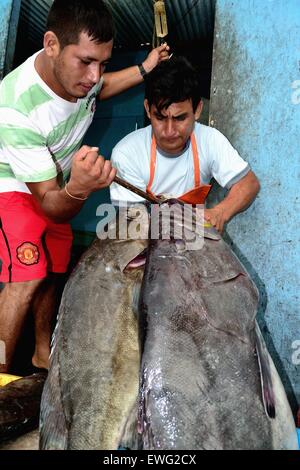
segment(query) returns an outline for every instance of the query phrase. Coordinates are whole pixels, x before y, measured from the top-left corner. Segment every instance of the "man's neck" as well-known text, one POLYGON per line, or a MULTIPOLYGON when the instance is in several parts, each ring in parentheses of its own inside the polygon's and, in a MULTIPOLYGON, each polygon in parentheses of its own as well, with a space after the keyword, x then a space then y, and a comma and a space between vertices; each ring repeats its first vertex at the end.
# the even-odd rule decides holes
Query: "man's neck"
POLYGON ((171 154, 165 151, 158 146, 157 147, 158 152, 164 157, 169 158, 177 158, 181 156, 185 153, 188 148, 190 144, 190 140, 189 138, 185 145, 183 149, 179 152, 175 154, 171 154))

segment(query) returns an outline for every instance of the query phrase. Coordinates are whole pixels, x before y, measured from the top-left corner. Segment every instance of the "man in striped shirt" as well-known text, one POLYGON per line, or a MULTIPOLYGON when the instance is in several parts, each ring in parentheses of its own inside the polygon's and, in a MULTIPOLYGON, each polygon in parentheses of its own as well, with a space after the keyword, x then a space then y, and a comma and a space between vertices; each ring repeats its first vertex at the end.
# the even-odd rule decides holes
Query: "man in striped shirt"
POLYGON ((96 104, 96 97, 106 99, 141 82, 145 72, 149 72, 162 60, 168 57, 168 46, 164 45, 152 51, 141 66, 135 66, 113 73, 104 73, 105 67, 111 56, 113 44, 114 29, 111 15, 102 0, 55 0, 48 16, 47 31, 44 36, 44 49, 32 56, 3 80, 0 87, 0 258, 3 264, 0 280, 6 284, 0 295, 0 342, 5 348, 5 361, 0 359, 0 372, 8 372, 16 345, 30 305, 35 313, 36 346, 32 361, 33 365, 40 368, 47 368, 50 349, 51 322, 57 298, 55 294, 58 275, 66 272, 69 261, 72 236, 68 221, 79 212, 84 202, 92 192, 108 186, 116 174, 110 163, 97 153, 99 149, 81 145, 85 133, 92 121, 96 104))

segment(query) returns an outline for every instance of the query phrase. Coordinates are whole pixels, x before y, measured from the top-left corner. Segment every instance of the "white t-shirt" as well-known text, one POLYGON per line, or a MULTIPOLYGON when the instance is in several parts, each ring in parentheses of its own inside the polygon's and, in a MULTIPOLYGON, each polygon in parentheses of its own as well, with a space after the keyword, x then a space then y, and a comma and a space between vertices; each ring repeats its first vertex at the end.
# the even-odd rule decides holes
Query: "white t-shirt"
MULTIPOLYGON (((201 185, 208 184, 213 176, 222 187, 229 188, 247 174, 250 168, 247 162, 243 160, 224 135, 215 128, 196 123, 194 131, 200 160, 200 171, 201 185)), ((149 126, 131 133, 121 140, 114 148, 112 154, 112 164, 118 171, 118 176, 139 188, 145 191, 150 180, 150 167, 152 132, 152 128, 149 126)), ((194 167, 192 147, 189 140, 184 151, 178 156, 170 156, 157 149, 157 158, 155 175, 151 191, 155 194, 166 194, 177 197, 194 188, 194 167)), ((112 204, 121 205, 127 202, 141 202, 143 198, 113 182, 110 188, 112 204)))
POLYGON ((102 79, 89 93, 86 97, 75 102, 70 102, 56 95, 41 78, 35 69, 34 62, 40 51, 28 59, 16 69, 5 77, 0 86, 0 192, 17 191, 31 193, 24 182, 39 182, 48 180, 57 176, 60 183, 69 176, 73 154, 81 147, 82 140, 94 117, 96 97, 102 87, 102 79))

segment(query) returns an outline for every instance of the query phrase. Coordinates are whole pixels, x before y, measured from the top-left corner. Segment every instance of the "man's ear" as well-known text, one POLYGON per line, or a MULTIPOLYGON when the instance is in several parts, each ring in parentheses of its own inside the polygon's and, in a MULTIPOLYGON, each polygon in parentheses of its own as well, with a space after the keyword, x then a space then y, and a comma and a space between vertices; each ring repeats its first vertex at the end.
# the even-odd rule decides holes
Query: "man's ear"
POLYGON ((150 117, 150 109, 149 104, 147 99, 145 99, 144 102, 144 107, 147 115, 150 121, 151 118, 150 117))
POLYGON ((58 39, 55 33, 51 31, 47 31, 44 36, 43 45, 44 45, 44 49, 48 57, 52 57, 54 58, 58 56, 60 52, 60 44, 58 39))
POLYGON ((195 114, 195 120, 197 121, 200 117, 203 107, 203 102, 201 99, 198 104, 194 114, 195 114))

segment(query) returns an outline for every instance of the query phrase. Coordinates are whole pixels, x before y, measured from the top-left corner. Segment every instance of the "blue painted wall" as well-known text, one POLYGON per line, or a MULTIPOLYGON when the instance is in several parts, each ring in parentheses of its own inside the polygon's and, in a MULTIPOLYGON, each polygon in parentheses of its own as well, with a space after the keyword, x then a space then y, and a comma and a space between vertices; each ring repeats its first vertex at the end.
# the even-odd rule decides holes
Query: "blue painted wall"
POLYGON ((18 24, 21 0, 0 0, 0 80, 10 71, 12 66, 14 55, 17 31, 17 26, 18 24))
MULTIPOLYGON (((292 404, 295 397, 300 401, 300 335, 299 272, 300 182, 299 178, 300 158, 300 0, 217 0, 211 95, 210 124, 224 133, 241 154, 250 164, 260 180, 262 189, 253 206, 230 222, 227 229, 228 237, 237 253, 247 266, 260 289, 261 299, 259 318, 271 353, 279 370, 292 404)), ((220 193, 214 192, 213 199, 219 199, 220 193)))
MULTIPOLYGON (((97 108, 93 122, 83 142, 89 145, 99 146, 100 153, 107 158, 110 158, 112 149, 123 137, 136 129, 144 126, 144 110, 143 106, 144 96, 144 86, 142 84, 134 88, 111 99, 97 103, 97 108)), ((96 211, 99 204, 110 202, 109 190, 105 189, 97 192, 90 196, 80 213, 73 219, 72 226, 75 231, 95 232, 100 218, 96 216, 96 211)), ((137 52, 114 52, 112 63, 108 71, 118 70, 142 62, 146 56, 146 52, 142 50, 137 52)), ((89 242, 88 238, 85 239, 89 242)))

